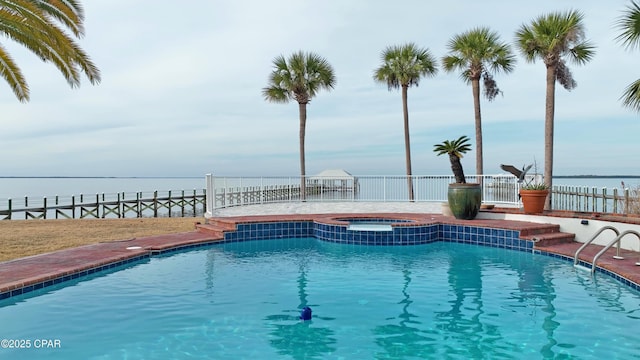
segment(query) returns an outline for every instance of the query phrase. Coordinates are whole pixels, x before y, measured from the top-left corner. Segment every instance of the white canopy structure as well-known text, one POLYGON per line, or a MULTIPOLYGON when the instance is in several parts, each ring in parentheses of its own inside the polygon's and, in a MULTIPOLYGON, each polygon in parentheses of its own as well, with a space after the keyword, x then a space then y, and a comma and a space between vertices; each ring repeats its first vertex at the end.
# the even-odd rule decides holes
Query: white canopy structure
POLYGON ((348 172, 342 169, 327 169, 314 176, 310 177, 311 179, 316 178, 330 178, 341 179, 352 180, 356 178, 348 172))
POLYGON ((317 188, 321 192, 357 192, 358 188, 358 179, 343 169, 329 169, 321 172, 316 175, 307 178, 307 186, 317 188))

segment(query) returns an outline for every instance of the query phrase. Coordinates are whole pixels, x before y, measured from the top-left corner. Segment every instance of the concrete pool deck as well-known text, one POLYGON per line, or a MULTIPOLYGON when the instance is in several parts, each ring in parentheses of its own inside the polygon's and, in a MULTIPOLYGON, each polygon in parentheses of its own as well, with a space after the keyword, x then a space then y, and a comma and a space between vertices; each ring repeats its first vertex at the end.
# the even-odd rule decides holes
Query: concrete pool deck
MULTIPOLYGON (((535 239, 534 251, 572 258, 580 243, 573 241, 573 234, 561 233, 557 225, 523 221, 480 218, 472 220, 461 220, 441 215, 441 203, 307 203, 255 205, 223 209, 215 213, 209 224, 193 224, 197 227, 193 232, 161 235, 94 244, 0 263, 0 300, 25 293, 97 272, 128 264, 165 251, 203 246, 220 241, 224 238, 223 231, 233 231, 238 223, 290 221, 314 221, 331 222, 334 217, 344 217, 345 213, 352 217, 384 216, 410 219, 425 224, 445 224, 507 229, 520 231, 521 239, 530 240, 535 239)), ((640 259, 640 252, 622 250, 623 260, 613 260, 615 249, 611 249, 598 260, 598 266, 634 283, 636 289, 640 283, 640 266, 635 265, 640 259)), ((580 259, 590 262, 602 246, 590 245, 581 253, 580 259)), ((495 209, 486 213, 512 212, 517 213, 519 209, 495 209)))

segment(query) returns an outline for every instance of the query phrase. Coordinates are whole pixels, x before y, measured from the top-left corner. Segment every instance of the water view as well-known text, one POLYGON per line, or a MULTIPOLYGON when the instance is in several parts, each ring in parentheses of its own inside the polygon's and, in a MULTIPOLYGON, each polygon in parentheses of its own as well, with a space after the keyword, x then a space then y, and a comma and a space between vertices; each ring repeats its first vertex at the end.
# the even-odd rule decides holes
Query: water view
POLYGON ((149 193, 154 191, 181 190, 186 191, 196 189, 200 190, 206 188, 204 175, 200 177, 180 177, 158 178, 132 177, 88 178, 78 178, 74 177, 62 178, 35 177, 31 178, 0 178, 0 201, 10 198, 15 199, 23 198, 26 196, 36 198, 61 196, 66 197, 73 195, 78 195, 112 194, 120 192, 132 193, 139 192, 149 193))

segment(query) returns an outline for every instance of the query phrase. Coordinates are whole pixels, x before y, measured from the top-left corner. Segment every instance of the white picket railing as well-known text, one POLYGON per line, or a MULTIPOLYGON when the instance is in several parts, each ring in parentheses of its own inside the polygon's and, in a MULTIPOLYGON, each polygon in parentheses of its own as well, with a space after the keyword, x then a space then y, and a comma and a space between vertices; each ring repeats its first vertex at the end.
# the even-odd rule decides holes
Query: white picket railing
MULTIPOLYGON (((408 181, 406 176, 387 175, 379 176, 329 177, 309 176, 304 183, 304 199, 301 193, 301 176, 277 177, 216 177, 209 173, 206 177, 207 191, 207 212, 210 216, 214 210, 234 206, 280 202, 298 202, 302 201, 313 202, 351 201, 364 202, 404 202, 409 201, 408 181)), ((474 182, 482 184, 482 195, 483 203, 517 206, 519 204, 517 179, 511 175, 484 175, 482 176, 467 176, 467 182, 474 182)), ((411 177, 415 202, 443 202, 447 200, 448 185, 455 181, 453 176, 443 176, 422 175, 411 177)))

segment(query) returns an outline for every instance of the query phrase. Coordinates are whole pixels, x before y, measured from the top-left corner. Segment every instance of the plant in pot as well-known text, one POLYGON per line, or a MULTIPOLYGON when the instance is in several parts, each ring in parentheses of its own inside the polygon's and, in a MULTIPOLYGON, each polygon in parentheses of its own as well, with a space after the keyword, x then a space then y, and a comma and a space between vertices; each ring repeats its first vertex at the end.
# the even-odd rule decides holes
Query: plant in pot
POLYGON ((464 219, 468 220, 473 219, 477 216, 481 203, 481 186, 477 183, 466 183, 464 172, 460 160, 466 152, 470 151, 471 147, 467 136, 463 136, 453 141, 447 140, 439 144, 434 145, 434 151, 438 156, 446 154, 448 155, 456 182, 449 184, 448 191, 448 203, 452 214, 458 219, 464 219))
POLYGON ((523 205, 524 213, 527 214, 540 214, 543 212, 546 200, 549 193, 549 188, 545 183, 531 182, 532 183, 527 183, 521 186, 519 193, 523 205))

